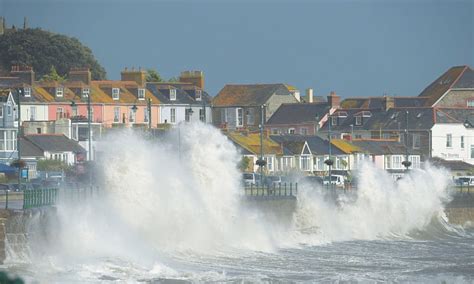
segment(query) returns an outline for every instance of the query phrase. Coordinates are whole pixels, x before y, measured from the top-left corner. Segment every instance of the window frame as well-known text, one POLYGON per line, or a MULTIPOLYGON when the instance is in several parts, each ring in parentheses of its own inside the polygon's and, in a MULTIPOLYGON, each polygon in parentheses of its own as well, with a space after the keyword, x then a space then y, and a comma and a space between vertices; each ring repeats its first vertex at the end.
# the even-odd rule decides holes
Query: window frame
POLYGON ((171 88, 169 92, 170 95, 169 96, 171 101, 176 101, 177 96, 176 93, 177 93, 176 90, 177 89, 171 88))
POLYGON ((118 106, 117 106, 115 107, 114 108, 114 122, 118 122, 116 123, 120 122, 120 109, 122 109, 118 106))
POLYGON ((25 87, 24 90, 24 97, 31 97, 31 87, 25 87))
POLYGON ((112 99, 115 100, 119 100, 120 98, 120 88, 112 88, 112 99))
POLYGON ((137 94, 138 100, 145 100, 145 96, 146 92, 144 88, 138 88, 137 94))
POLYGON ((176 122, 176 108, 170 108, 170 123, 175 124, 176 122))
POLYGON ((56 87, 55 89, 55 93, 56 97, 63 97, 64 95, 64 88, 62 87, 56 87))
POLYGON ((243 112, 243 108, 236 108, 236 127, 243 127, 244 125, 243 112))
POLYGON ((452 148, 452 134, 450 133, 448 134, 446 134, 446 148, 452 148))

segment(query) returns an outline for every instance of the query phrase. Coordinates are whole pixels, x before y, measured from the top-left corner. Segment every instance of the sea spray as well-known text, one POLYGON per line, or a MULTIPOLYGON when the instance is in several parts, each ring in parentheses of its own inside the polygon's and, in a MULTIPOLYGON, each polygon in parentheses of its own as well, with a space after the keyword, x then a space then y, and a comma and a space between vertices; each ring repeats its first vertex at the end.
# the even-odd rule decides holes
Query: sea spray
POLYGON ((324 187, 318 189, 303 187, 298 198, 298 207, 295 217, 297 232, 301 234, 301 241, 313 244, 317 243, 358 239, 368 240, 393 236, 405 236, 414 230, 421 230, 429 224, 433 217, 440 217, 443 213, 444 205, 449 199, 449 193, 447 189, 449 184, 448 174, 443 170, 427 165, 423 168, 412 170, 402 180, 394 181, 390 175, 384 171, 376 168, 371 163, 367 163, 362 166, 358 176, 359 184, 352 200, 339 199, 335 202, 324 198, 326 194, 324 187))

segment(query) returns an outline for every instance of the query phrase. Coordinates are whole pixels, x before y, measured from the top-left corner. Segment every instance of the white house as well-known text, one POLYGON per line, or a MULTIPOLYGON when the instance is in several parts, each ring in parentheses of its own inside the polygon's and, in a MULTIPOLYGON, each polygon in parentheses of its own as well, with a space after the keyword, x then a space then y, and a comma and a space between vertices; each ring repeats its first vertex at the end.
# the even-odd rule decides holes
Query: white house
POLYGON ((466 162, 474 165, 474 129, 468 122, 466 125, 463 123, 437 123, 431 128, 432 157, 438 157, 447 160, 457 160, 466 162))

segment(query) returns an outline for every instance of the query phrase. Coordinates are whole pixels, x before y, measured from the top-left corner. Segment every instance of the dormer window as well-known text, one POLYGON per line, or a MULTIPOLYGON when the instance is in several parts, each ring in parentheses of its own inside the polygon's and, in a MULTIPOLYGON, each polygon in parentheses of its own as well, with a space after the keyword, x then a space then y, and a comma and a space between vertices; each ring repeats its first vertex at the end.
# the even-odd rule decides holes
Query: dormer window
POLYGON ((64 92, 64 88, 62 87, 57 87, 56 90, 56 97, 63 97, 64 92))
POLYGON ((175 101, 176 99, 176 89, 170 89, 170 99, 171 101, 175 101))
POLYGON ((141 88, 139 89, 138 90, 138 99, 140 100, 144 100, 145 98, 145 89, 141 88))
POLYGON ((338 118, 339 117, 333 116, 331 118, 331 125, 333 126, 337 126, 338 118))
POLYGON ((90 92, 90 88, 83 88, 82 91, 82 96, 86 98, 89 96, 90 92))
POLYGON ((120 92, 120 88, 112 88, 112 96, 113 100, 119 100, 120 92))
POLYGON ((467 100, 467 107, 470 108, 474 108, 474 100, 470 99, 471 100, 467 100))
POLYGON ((201 101, 202 99, 202 91, 200 90, 196 90, 196 101, 201 101))
POLYGON ((31 88, 29 87, 25 87, 24 90, 24 97, 31 97, 31 88))
POLYGON ((355 125, 359 125, 358 126, 362 125, 362 116, 356 116, 355 119, 355 125))

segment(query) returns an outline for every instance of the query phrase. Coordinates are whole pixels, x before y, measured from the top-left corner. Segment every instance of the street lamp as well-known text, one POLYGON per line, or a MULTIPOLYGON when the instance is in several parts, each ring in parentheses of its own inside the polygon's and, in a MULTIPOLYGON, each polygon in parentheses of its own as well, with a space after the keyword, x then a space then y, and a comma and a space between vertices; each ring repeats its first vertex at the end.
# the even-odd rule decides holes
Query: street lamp
POLYGON ((402 164, 406 169, 407 172, 412 163, 409 161, 408 146, 408 115, 409 113, 407 109, 406 111, 406 121, 405 136, 405 140, 406 156, 405 161, 402 162, 402 164))
POLYGON ((21 146, 20 142, 21 136, 21 102, 20 100, 23 95, 24 91, 23 88, 17 88, 16 91, 18 100, 17 107, 18 123, 17 128, 18 126, 17 133, 17 143, 18 163, 18 179, 19 189, 21 189, 21 178, 22 170, 21 153, 21 146))
POLYGON ((263 185, 263 167, 266 166, 266 162, 263 157, 263 139, 264 119, 264 114, 265 104, 264 104, 262 105, 261 106, 261 122, 259 126, 260 132, 260 157, 256 162, 256 163, 259 167, 260 175, 260 183, 262 187, 263 185))
POLYGON ((329 170, 328 172, 329 174, 329 184, 332 189, 332 167, 334 162, 333 161, 331 158, 332 153, 331 140, 331 117, 332 116, 328 115, 328 130, 329 148, 329 155, 328 159, 323 162, 328 166, 329 170))

